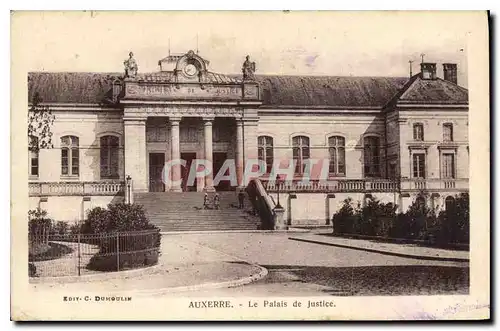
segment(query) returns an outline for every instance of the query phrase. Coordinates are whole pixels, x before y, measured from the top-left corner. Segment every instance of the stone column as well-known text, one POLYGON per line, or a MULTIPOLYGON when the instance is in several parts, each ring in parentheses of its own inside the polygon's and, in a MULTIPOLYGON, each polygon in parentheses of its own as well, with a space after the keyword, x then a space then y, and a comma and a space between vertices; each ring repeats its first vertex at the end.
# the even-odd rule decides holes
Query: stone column
POLYGON ((237 180, 238 188, 243 188, 243 180, 244 160, 244 155, 243 148, 244 150, 243 129, 243 121, 240 119, 236 119, 236 164, 237 180))
MULTIPOLYGON (((257 109, 245 109, 243 120, 243 137, 244 171, 248 165, 246 163, 250 160, 258 160, 258 146, 257 142, 258 138, 258 120, 257 109)), ((245 178, 245 175, 242 185, 246 187, 249 178, 245 178)), ((275 155, 275 161, 277 158, 275 153, 275 155)))
POLYGON ((125 163, 125 177, 130 176, 133 183, 133 192, 148 192, 148 186, 146 156, 146 118, 124 118, 125 163))
POLYGON ((204 190, 207 192, 215 192, 215 189, 213 185, 213 164, 212 166, 213 158, 213 133, 212 128, 214 117, 203 117, 204 127, 204 159, 207 161, 205 165, 209 174, 205 176, 205 186, 204 190))
POLYGON ((171 180, 170 191, 175 192, 181 192, 181 169, 180 158, 181 160, 180 151, 180 139, 179 128, 181 117, 170 117, 169 120, 170 125, 171 141, 170 140, 171 148, 171 161, 175 163, 171 165, 170 178, 171 180))

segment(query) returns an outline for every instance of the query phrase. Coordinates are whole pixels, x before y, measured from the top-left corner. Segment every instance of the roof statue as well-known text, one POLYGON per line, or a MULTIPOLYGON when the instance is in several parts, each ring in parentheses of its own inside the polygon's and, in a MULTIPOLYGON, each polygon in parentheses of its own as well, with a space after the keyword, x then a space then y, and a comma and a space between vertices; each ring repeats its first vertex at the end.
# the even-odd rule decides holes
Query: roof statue
POLYGON ((129 53, 129 57, 128 59, 124 61, 125 73, 125 77, 128 78, 135 78, 137 74, 138 70, 138 66, 136 60, 132 57, 134 56, 133 52, 131 52, 129 53))
POLYGON ((255 80, 255 76, 254 74, 256 70, 256 66, 255 62, 251 62, 250 60, 250 56, 248 54, 246 57, 245 63, 244 61, 242 68, 243 78, 244 81, 253 81, 255 80))

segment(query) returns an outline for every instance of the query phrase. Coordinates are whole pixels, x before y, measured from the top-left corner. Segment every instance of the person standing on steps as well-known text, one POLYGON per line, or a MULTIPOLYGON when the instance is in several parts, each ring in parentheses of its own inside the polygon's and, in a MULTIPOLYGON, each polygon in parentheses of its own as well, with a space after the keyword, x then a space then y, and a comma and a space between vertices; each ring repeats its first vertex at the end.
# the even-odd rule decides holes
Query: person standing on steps
POLYGON ((209 198, 208 193, 205 193, 204 198, 204 200, 203 205, 204 209, 208 209, 209 207, 209 198))
POLYGON ((240 191, 238 194, 238 198, 239 204, 238 208, 240 209, 244 209, 244 203, 245 195, 243 191, 240 191))
POLYGON ((216 193, 214 197, 214 209, 218 210, 219 208, 220 210, 220 197, 218 193, 216 193))

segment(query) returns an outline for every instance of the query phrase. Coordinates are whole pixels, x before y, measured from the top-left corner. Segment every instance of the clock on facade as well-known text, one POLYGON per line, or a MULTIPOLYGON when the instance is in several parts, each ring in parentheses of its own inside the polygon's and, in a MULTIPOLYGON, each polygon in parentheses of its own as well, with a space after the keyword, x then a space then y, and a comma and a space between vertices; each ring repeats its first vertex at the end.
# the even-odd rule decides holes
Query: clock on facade
POLYGON ((184 69, 184 73, 188 76, 192 76, 196 75, 197 71, 198 71, 196 67, 192 64, 187 64, 184 69))

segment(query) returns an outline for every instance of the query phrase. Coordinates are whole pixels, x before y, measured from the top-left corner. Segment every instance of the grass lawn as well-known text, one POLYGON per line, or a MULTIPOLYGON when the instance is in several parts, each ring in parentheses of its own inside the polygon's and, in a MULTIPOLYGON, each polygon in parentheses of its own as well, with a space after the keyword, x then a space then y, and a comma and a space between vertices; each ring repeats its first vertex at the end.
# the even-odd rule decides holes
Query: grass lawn
POLYGON ((65 255, 72 253, 73 249, 65 245, 49 242, 50 243, 30 244, 29 251, 29 261, 44 261, 56 259, 60 258, 65 255))

